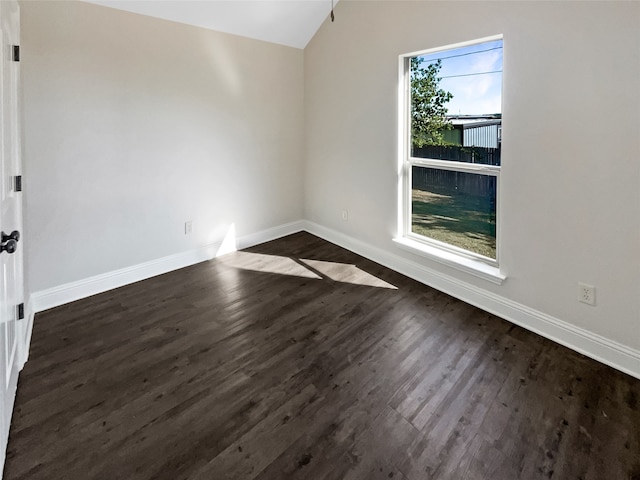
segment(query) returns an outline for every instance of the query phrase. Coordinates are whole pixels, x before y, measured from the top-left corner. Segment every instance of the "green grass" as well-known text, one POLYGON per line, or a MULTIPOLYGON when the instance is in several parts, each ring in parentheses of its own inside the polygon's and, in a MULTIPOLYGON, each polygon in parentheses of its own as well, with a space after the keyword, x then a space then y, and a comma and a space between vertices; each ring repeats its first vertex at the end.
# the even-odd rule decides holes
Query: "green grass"
POLYGON ((453 194, 449 191, 432 189, 428 191, 412 189, 412 232, 494 259, 496 258, 496 235, 495 208, 490 205, 489 199, 473 195, 453 194))

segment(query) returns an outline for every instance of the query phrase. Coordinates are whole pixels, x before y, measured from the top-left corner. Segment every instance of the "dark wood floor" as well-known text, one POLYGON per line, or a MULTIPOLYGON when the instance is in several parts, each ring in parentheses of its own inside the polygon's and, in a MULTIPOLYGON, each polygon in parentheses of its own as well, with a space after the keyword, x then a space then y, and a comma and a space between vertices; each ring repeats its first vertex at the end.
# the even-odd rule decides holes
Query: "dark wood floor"
POLYGON ((30 360, 21 374, 4 479, 168 479, 420 479, 640 479, 640 381, 605 366, 310 235, 301 233, 44 312, 36 316, 30 360))

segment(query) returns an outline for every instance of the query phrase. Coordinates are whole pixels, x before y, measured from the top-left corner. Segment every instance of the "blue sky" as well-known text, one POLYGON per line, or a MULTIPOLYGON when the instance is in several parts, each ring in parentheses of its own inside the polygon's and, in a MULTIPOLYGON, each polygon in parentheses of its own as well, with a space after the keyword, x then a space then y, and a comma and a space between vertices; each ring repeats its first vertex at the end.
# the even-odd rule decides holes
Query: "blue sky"
POLYGON ((447 105, 450 114, 480 114, 501 113, 502 69, 503 58, 502 39, 449 50, 444 50, 421 56, 425 61, 423 65, 442 59, 442 67, 438 75, 442 78, 439 86, 454 95, 452 99, 447 105), (487 73, 483 72, 495 72, 499 73, 487 73))

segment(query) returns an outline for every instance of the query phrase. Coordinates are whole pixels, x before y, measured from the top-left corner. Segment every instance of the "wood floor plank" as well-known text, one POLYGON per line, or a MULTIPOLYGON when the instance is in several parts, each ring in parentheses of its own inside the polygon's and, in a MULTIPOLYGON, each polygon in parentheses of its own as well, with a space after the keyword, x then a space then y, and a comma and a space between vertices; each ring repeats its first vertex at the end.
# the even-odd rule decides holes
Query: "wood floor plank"
POLYGON ((30 358, 20 378, 4 474, 6 480, 198 479, 276 480, 471 479, 640 479, 640 381, 623 374, 309 234, 300 233, 43 312, 36 316, 30 358))

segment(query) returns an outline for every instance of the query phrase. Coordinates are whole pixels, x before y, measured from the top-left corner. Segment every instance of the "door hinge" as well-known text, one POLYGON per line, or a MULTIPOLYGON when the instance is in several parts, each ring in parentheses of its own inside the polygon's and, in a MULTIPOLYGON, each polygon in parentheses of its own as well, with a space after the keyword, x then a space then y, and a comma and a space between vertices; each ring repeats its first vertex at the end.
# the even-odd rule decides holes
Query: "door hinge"
POLYGON ((17 310, 18 320, 20 320, 24 319, 25 314, 24 311, 24 303, 22 303, 17 306, 17 310))
POLYGON ((18 45, 14 45, 12 46, 13 54, 13 61, 15 62, 19 62, 20 60, 20 46, 18 45))
POLYGON ((23 191, 22 190, 22 176, 20 175, 16 176, 15 175, 14 184, 14 191, 19 192, 23 191))

